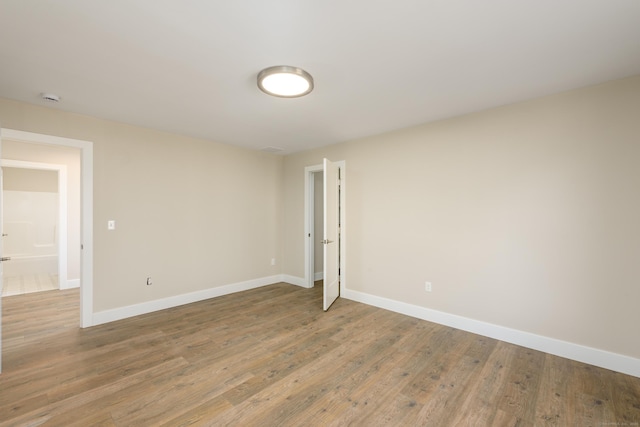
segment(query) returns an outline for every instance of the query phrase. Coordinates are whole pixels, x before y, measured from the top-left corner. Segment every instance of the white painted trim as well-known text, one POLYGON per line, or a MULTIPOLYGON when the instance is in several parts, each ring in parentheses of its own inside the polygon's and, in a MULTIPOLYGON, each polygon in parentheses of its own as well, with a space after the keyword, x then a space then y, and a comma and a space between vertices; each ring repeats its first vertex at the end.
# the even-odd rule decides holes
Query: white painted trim
POLYGON ((280 282, 283 282, 302 287, 306 288, 310 288, 307 283, 305 278, 289 275, 284 274, 280 275, 280 282))
POLYGON ((64 288, 61 283, 60 290, 67 289, 79 288, 80 286, 80 279, 70 279, 72 280, 67 280, 66 285, 64 288))
POLYGON ((166 309, 234 293, 282 282, 282 275, 276 275, 227 285, 179 295, 132 305, 94 313, 92 321, 93 325, 97 325, 166 309))
POLYGON ((314 275, 314 281, 323 280, 323 271, 319 271, 321 272, 315 272, 314 275))
POLYGON ((81 243, 83 247, 81 251, 80 306, 80 327, 87 327, 92 326, 93 316, 93 146, 93 142, 15 130, 2 128, 2 138, 28 143, 33 143, 71 147, 80 149, 81 161, 81 243))
POLYGON ((488 323, 410 304, 348 289, 343 289, 342 297, 359 302, 447 326, 536 350, 600 367, 640 378, 640 360, 627 356, 560 340, 488 323))
POLYGON ((7 159, 1 159, 0 163, 2 167, 8 167, 25 169, 44 170, 56 171, 58 176, 58 268, 58 278, 60 289, 67 289, 68 276, 68 195, 67 166, 62 164, 56 164, 7 159))

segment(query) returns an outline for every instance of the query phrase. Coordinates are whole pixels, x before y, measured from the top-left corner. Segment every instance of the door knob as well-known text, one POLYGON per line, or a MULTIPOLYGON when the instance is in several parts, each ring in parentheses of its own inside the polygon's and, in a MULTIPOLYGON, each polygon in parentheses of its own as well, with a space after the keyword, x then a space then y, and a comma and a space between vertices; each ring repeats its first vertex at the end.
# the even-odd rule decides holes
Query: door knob
POLYGON ((320 243, 326 244, 333 243, 333 241, 331 240, 322 240, 322 242, 320 243))
POLYGON ((11 257, 1 257, 0 260, 0 262, 7 261, 11 260, 11 257))

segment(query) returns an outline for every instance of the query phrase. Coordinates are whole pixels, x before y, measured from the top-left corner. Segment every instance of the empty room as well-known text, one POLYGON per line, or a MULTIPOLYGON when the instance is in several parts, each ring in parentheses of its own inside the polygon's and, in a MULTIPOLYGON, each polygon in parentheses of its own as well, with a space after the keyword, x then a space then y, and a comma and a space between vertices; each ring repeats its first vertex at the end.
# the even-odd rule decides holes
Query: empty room
POLYGON ((3 243, 0 247, 0 426, 220 426, 640 426, 640 77, 640 2, 634 0, 502 1, 377 1, 113 2, 0 0, 0 158, 5 171, 0 201, 3 243))

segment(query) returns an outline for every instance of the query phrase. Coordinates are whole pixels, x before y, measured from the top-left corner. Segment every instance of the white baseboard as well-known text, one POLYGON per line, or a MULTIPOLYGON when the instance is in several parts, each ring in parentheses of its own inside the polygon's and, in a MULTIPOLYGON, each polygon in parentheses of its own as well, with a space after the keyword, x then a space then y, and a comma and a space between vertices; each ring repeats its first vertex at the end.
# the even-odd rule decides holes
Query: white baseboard
POLYGON ((63 284, 62 281, 59 285, 59 289, 63 290, 67 289, 78 288, 80 287, 80 279, 72 279, 70 280, 66 280, 63 284))
POLYGON ((316 272, 314 275, 314 281, 321 280, 323 280, 323 272, 316 272))
POLYGON ((229 294, 247 290, 285 281, 291 283, 284 279, 283 275, 276 275, 217 287, 161 299, 94 313, 92 319, 92 326, 98 325, 131 317, 178 306, 229 294))
POLYGON ((308 286, 304 278, 299 277, 290 275, 283 274, 280 281, 298 286, 306 288, 308 288, 308 286))
POLYGON ((341 296, 348 299, 436 323, 540 351, 637 377, 640 377, 640 360, 627 356, 534 334, 442 312, 369 294, 342 288, 341 296))

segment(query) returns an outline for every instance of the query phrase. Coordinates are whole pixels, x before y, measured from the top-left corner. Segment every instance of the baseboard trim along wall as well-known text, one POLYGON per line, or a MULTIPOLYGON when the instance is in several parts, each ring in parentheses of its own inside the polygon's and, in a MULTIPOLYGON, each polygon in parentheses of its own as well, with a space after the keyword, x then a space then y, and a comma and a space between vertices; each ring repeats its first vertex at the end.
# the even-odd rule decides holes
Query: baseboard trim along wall
POLYGON ((161 299, 94 313, 92 326, 98 325, 136 316, 191 303, 256 288, 273 284, 285 281, 289 283, 281 274, 212 288, 200 291, 178 295, 161 299))
MULTIPOLYGON (((463 317, 353 290, 342 288, 341 297, 358 302, 417 318, 521 346, 634 376, 640 378, 640 360, 627 356, 538 335, 463 317)), ((212 298, 282 282, 307 288, 304 278, 282 274, 227 285, 152 301, 94 313, 92 325, 97 325, 212 298)))
POLYGON ((381 308, 458 329, 540 351, 562 357, 637 377, 640 377, 640 359, 618 354, 517 330, 422 307, 343 288, 341 292, 341 297, 358 302, 381 308))
POLYGON ((300 277, 289 275, 284 274, 280 276, 281 280, 280 281, 298 286, 306 288, 309 288, 306 283, 305 279, 300 277))

